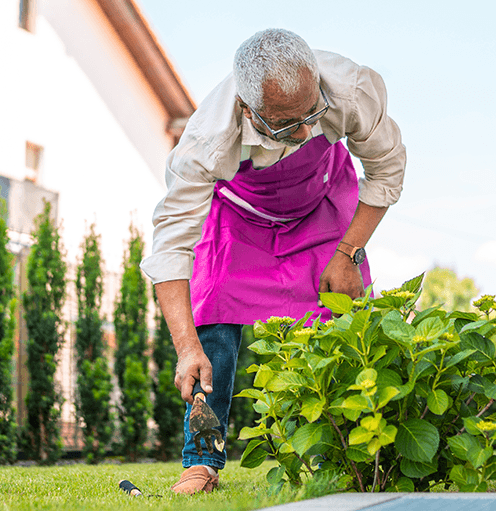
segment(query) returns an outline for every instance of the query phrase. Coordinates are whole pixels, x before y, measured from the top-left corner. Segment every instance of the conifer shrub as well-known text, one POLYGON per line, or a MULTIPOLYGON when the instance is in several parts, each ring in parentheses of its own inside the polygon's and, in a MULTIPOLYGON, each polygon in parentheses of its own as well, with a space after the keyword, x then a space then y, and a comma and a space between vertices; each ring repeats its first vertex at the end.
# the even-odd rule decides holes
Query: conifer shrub
POLYGON ((118 380, 121 396, 119 411, 120 432, 122 439, 121 450, 128 459, 134 461, 141 455, 145 453, 145 444, 148 434, 147 422, 150 416, 151 404, 149 399, 150 387, 147 350, 148 330, 146 320, 147 314, 148 298, 146 281, 139 265, 144 253, 144 243, 141 233, 131 224, 128 248, 124 254, 123 271, 119 296, 115 304, 114 321, 117 349, 116 347, 114 369, 118 380))
POLYGON ((61 456, 62 442, 60 434, 59 422, 63 400, 61 393, 55 382, 55 374, 57 366, 57 356, 64 339, 64 324, 62 314, 62 308, 66 294, 66 264, 62 253, 63 249, 58 228, 50 217, 51 207, 50 202, 45 202, 44 209, 35 221, 35 230, 32 234, 34 239, 28 258, 27 269, 28 288, 22 297, 25 318, 28 332, 27 353, 27 363, 29 375, 28 390, 26 399, 27 411, 27 423, 23 433, 23 447, 30 457, 47 464, 55 462, 61 456))
POLYGON ((157 425, 157 439, 156 454, 158 458, 164 461, 180 457, 183 440, 183 420, 185 405, 178 390, 174 385, 175 367, 177 358, 168 327, 159 306, 155 291, 153 292, 157 312, 155 318, 156 329, 155 330, 153 352, 152 356, 155 364, 155 372, 152 382, 154 396, 153 409, 153 417, 157 425))
POLYGON ((5 200, 1 199, 0 206, 0 464, 13 463, 17 455, 17 441, 16 437, 17 431, 13 401, 12 374, 13 369, 14 337, 16 323, 15 319, 16 301, 14 286, 13 257, 7 248, 8 240, 5 200))
POLYGON ((100 236, 95 233, 95 226, 91 224, 90 231, 81 244, 82 256, 77 269, 76 284, 78 303, 78 318, 76 322, 77 392, 76 404, 77 416, 83 419, 84 455, 89 463, 99 462, 104 456, 106 447, 109 443, 114 430, 113 417, 110 400, 112 391, 111 375, 109 371, 105 350, 102 326, 103 321, 100 314, 103 291, 103 282, 102 257, 100 247, 100 236))

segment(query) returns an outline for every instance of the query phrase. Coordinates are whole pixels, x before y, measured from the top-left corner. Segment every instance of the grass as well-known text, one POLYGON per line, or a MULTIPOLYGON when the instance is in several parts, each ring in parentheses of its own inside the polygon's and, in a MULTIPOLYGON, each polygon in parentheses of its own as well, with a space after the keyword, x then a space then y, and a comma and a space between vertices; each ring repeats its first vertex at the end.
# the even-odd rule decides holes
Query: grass
POLYGON ((275 462, 266 462, 257 469, 240 468, 239 461, 230 461, 220 473, 220 485, 218 490, 208 494, 201 493, 193 496, 177 495, 168 489, 179 477, 183 469, 180 463, 126 464, 107 464, 94 466, 82 464, 48 467, 0 467, 0 510, 108 510, 145 509, 205 511, 209 510, 222 511, 232 510, 247 511, 298 500, 298 494, 283 491, 277 495, 269 495, 269 486, 264 476, 275 462), (128 479, 138 487, 144 495, 159 494, 163 497, 130 497, 118 488, 118 482, 122 479, 128 479))

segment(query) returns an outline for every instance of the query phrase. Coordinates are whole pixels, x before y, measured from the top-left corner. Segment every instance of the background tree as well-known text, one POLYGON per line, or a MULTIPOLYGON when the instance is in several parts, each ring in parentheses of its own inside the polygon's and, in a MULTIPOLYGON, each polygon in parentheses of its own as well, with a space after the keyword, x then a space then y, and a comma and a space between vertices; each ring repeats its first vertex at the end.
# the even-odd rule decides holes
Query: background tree
POLYGON ((12 363, 14 348, 15 315, 16 301, 14 288, 13 257, 7 249, 8 237, 7 230, 5 201, 1 198, 0 203, 0 464, 12 463, 16 460, 17 452, 15 412, 13 406, 12 363))
POLYGON ((66 266, 62 254, 62 245, 58 229, 50 217, 51 207, 50 202, 45 202, 44 211, 35 221, 34 241, 28 257, 27 268, 28 289, 23 295, 23 306, 28 331, 27 354, 27 361, 29 376, 28 391, 26 399, 27 411, 27 424, 23 435, 24 441, 23 446, 32 457, 45 463, 55 462, 61 454, 62 442, 58 424, 63 400, 61 394, 56 388, 54 378, 57 365, 56 357, 63 342, 63 330, 62 309, 66 292, 66 266))
POLYGON ((122 443, 122 451, 130 460, 135 461, 139 455, 144 453, 144 444, 147 439, 147 421, 150 416, 148 365, 147 346, 148 330, 146 321, 148 300, 146 281, 139 267, 144 251, 144 244, 141 233, 131 223, 128 250, 124 255, 123 271, 120 293, 116 305, 114 315, 114 322, 117 347, 114 366, 121 392, 121 405, 119 409, 119 420, 121 425, 122 443))
POLYGON ((469 311, 473 310, 471 303, 473 299, 479 292, 473 280, 469 278, 459 279, 456 273, 449 269, 436 267, 425 274, 423 286, 423 291, 420 303, 421 309, 426 309, 432 306, 444 304, 442 309, 449 310, 469 311))
POLYGON ((153 416, 158 427, 157 436, 158 443, 157 448, 157 457, 164 461, 180 456, 183 440, 183 418, 185 405, 180 395, 174 384, 175 368, 177 358, 169 330, 159 306, 155 291, 153 293, 157 312, 155 317, 156 327, 154 340, 153 357, 156 369, 152 383, 154 395, 153 416))
POLYGON ((77 389, 76 408, 78 416, 82 418, 84 422, 83 434, 85 443, 84 452, 86 458, 89 463, 96 462, 104 457, 106 447, 110 441, 114 429, 110 401, 112 389, 111 378, 105 353, 105 346, 103 338, 102 321, 100 314, 103 286, 102 258, 100 247, 100 236, 95 234, 95 226, 91 224, 90 231, 81 245, 82 257, 77 269, 76 284, 78 303, 78 318, 76 324, 76 345, 78 374, 77 379, 77 389))

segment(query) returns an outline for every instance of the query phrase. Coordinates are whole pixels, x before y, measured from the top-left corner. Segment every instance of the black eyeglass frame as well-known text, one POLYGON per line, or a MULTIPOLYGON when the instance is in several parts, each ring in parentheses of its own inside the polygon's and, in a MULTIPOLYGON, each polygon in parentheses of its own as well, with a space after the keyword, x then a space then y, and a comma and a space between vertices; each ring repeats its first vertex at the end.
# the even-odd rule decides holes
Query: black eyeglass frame
POLYGON ((295 133, 303 124, 308 125, 313 125, 317 123, 327 112, 330 107, 327 97, 319 84, 319 88, 325 102, 324 108, 317 112, 309 116, 303 120, 286 127, 282 128, 278 130, 273 130, 267 123, 258 113, 258 112, 250 106, 250 109, 264 125, 270 132, 273 137, 277 140, 280 140, 288 137, 295 133))

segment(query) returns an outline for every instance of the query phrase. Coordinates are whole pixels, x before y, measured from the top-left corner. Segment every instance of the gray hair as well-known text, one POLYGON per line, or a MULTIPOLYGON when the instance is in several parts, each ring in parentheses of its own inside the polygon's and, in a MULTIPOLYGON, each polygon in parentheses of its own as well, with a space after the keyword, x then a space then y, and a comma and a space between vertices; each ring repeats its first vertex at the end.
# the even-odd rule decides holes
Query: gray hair
POLYGON ((286 94, 295 94, 301 85, 301 70, 305 68, 309 69, 317 84, 319 80, 319 73, 316 58, 306 42, 298 35, 290 31, 282 29, 267 29, 258 32, 241 44, 235 54, 233 72, 238 94, 243 101, 256 110, 263 110, 263 84, 268 80, 274 79, 286 94))

